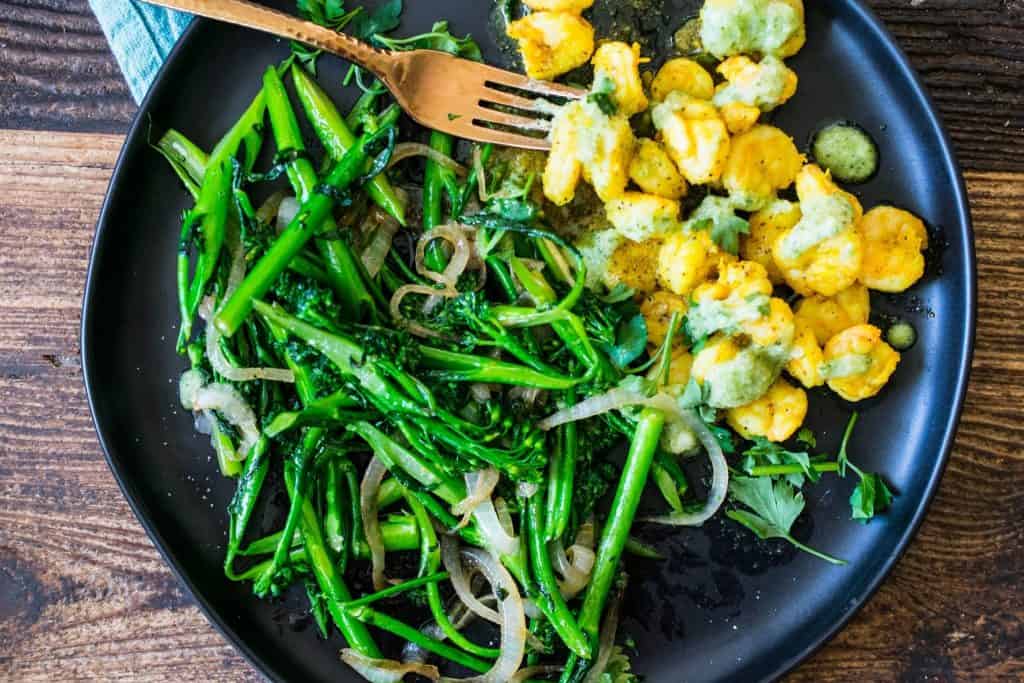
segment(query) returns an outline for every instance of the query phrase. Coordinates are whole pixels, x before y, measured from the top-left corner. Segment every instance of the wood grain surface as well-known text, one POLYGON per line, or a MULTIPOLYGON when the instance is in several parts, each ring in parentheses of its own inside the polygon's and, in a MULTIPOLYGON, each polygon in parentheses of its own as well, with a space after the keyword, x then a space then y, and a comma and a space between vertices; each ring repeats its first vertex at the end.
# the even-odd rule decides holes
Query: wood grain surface
MULTIPOLYGON (((165 566, 123 500, 99 450, 86 405, 78 355, 79 310, 94 222, 133 106, 86 3, 75 0, 0 0, 0 283, 0 680, 259 680, 258 676, 205 620, 165 566)), ((1024 680, 1024 523, 1024 258, 1019 242, 1024 233, 1024 88, 1024 0, 874 0, 877 9, 920 69, 950 128, 965 168, 976 231, 980 274, 979 329, 972 381, 952 460, 920 533, 877 595, 833 641, 791 676, 792 681, 921 681, 1024 680)))

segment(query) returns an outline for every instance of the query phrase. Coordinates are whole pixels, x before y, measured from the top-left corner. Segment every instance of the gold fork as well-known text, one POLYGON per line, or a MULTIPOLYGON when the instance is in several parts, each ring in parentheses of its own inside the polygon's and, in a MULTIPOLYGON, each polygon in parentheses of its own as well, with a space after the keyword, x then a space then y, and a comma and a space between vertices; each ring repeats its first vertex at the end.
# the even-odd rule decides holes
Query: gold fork
POLYGON ((346 35, 245 0, 146 0, 154 4, 262 31, 333 53, 370 71, 390 90, 401 107, 417 122, 429 128, 471 140, 527 149, 546 150, 550 148, 547 134, 552 124, 545 114, 550 108, 543 98, 578 99, 585 91, 558 84, 530 79, 522 75, 434 50, 384 51, 346 35))

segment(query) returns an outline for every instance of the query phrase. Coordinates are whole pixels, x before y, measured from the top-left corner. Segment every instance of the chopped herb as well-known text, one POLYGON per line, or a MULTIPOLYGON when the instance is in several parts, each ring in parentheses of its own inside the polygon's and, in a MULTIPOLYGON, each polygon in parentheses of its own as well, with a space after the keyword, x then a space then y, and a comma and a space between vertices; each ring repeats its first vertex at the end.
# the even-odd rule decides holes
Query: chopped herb
POLYGON ((587 99, 598 107, 599 110, 607 116, 615 116, 618 112, 618 107, 611 97, 609 93, 603 92, 594 92, 589 95, 587 99))

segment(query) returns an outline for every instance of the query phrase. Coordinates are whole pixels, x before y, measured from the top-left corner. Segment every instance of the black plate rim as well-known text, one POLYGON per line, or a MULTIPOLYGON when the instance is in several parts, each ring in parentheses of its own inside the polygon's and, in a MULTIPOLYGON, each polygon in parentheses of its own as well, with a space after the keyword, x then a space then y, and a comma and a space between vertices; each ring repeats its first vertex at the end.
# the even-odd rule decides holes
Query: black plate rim
MULTIPOLYGON (((763 680, 777 680, 809 658, 843 629, 877 591, 907 550, 923 521, 947 466, 963 409, 974 352, 977 320, 977 268, 974 232, 963 174, 947 130, 930 95, 895 39, 874 12, 860 0, 844 0, 885 50, 911 85, 910 93, 924 104, 929 126, 939 134, 942 167, 953 178, 954 200, 958 209, 956 221, 966 255, 967 306, 954 401, 944 428, 938 462, 911 519, 901 535, 895 549, 874 577, 833 625, 816 636, 806 647, 779 661, 773 672, 767 672, 763 680)), ((95 305, 93 287, 97 252, 118 192, 125 159, 138 144, 146 144, 150 122, 147 113, 151 104, 169 85, 165 76, 181 52, 185 51, 194 34, 213 21, 196 17, 185 30, 156 74, 152 87, 139 105, 117 159, 99 215, 91 247, 84 291, 79 336, 83 380, 93 425, 107 464, 124 498, 165 562, 216 630, 262 674, 276 681, 286 680, 267 660, 248 645, 212 606, 181 567, 177 557, 150 519, 147 503, 139 494, 134 483, 117 467, 98 418, 94 398, 95 380, 91 368, 92 343, 86 334, 95 305)))

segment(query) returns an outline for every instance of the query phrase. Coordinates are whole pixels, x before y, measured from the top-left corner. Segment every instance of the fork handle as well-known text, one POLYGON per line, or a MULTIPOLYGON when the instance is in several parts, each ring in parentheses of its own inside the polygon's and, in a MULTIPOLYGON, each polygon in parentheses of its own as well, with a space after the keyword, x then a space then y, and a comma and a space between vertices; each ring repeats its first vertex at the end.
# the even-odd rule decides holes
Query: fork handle
POLYGON ((246 0, 144 0, 149 3, 261 31, 300 42, 338 55, 371 71, 384 81, 392 59, 391 53, 375 48, 368 44, 341 33, 246 0))

